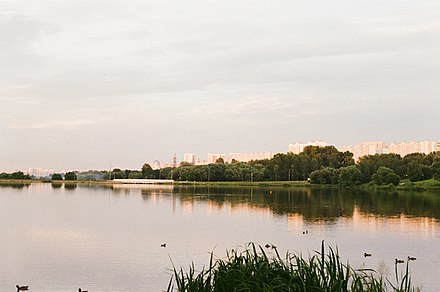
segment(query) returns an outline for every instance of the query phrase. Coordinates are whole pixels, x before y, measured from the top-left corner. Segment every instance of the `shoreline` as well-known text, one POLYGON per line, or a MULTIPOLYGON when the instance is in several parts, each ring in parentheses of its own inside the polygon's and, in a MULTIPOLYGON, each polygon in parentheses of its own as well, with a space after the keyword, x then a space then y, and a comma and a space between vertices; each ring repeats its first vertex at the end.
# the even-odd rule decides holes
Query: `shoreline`
MULTIPOLYGON (((255 182, 237 181, 229 182, 225 181, 215 182, 178 181, 172 183, 156 184, 159 185, 193 186, 204 186, 233 187, 270 187, 293 188, 321 188, 326 189, 330 188, 341 189, 358 189, 370 191, 380 190, 389 191, 440 191, 440 181, 436 181, 432 179, 423 181, 406 183, 397 186, 389 185, 375 185, 371 183, 351 186, 310 184, 309 182, 305 181, 261 181, 255 182)), ((92 185, 103 185, 107 186, 120 185, 125 183, 106 180, 104 181, 90 180, 86 181, 80 180, 73 181, 31 180, 22 180, 6 179, 4 180, 0 180, 0 185, 15 184, 27 185, 34 184, 44 184, 48 183, 53 184, 69 184, 92 185)))

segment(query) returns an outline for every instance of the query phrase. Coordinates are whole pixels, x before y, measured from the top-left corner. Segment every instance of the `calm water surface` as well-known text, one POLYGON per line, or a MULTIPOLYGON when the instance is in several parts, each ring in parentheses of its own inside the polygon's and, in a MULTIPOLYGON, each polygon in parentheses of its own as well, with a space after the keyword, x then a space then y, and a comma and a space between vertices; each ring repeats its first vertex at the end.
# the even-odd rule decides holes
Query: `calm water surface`
POLYGON ((223 258, 226 249, 239 248, 250 242, 262 245, 273 243, 282 254, 288 250, 306 255, 320 249, 321 240, 334 247, 338 246, 342 257, 349 260, 354 267, 368 267, 376 269, 394 279, 394 258, 406 259, 409 254, 418 258, 410 264, 413 282, 426 291, 440 291, 440 193, 407 193, 385 192, 368 193, 363 191, 266 188, 237 188, 153 187, 111 187, 76 185, 33 184, 29 186, 0 185, 0 291, 15 291, 15 284, 30 285, 30 291, 78 291, 79 287, 93 291, 162 291, 166 289, 171 273, 172 264, 187 267, 193 261, 198 268, 208 263, 210 251, 223 258), (363 252, 373 253, 372 258, 363 258, 363 252), (161 243, 167 243, 166 248, 161 248, 161 243))

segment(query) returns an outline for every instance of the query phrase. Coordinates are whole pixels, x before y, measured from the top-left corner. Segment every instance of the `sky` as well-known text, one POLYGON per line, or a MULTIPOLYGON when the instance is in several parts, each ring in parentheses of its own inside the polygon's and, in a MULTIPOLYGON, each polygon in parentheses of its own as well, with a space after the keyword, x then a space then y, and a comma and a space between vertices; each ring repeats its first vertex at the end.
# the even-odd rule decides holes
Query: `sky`
POLYGON ((440 104, 440 1, 377 0, 365 1, 341 0, 272 0, 126 0, 122 1, 0 0, 0 171, 26 170, 31 167, 51 169, 106 169, 113 167, 140 169, 144 162, 171 162, 174 152, 180 161, 186 151, 203 158, 208 153, 253 152, 287 152, 288 144, 321 140, 337 146, 359 144, 366 141, 400 142, 405 141, 439 140, 440 104))

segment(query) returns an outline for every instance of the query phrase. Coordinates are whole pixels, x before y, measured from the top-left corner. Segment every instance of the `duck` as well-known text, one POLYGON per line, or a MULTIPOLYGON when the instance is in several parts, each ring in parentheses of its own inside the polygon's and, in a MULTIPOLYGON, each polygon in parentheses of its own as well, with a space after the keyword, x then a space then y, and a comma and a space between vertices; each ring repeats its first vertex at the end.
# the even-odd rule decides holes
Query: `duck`
POLYGON ((29 290, 29 286, 22 286, 16 285, 17 291, 24 291, 29 290))
POLYGON ((370 257, 373 255, 370 253, 364 253, 364 257, 370 257))
POLYGON ((408 256, 408 261, 414 261, 417 259, 414 257, 408 256))
POLYGON ((272 246, 270 244, 266 244, 265 246, 266 248, 270 248, 272 246))
POLYGON ((79 287, 78 292, 88 292, 88 290, 83 290, 80 288, 79 287))
POLYGON ((395 264, 404 263, 404 260, 401 260, 396 258, 395 260, 395 264))
POLYGON ((303 234, 308 234, 308 230, 304 231, 303 230, 303 234))
POLYGON ((160 247, 164 247, 162 248, 166 247, 166 243, 164 243, 160 245, 162 246, 160 247))

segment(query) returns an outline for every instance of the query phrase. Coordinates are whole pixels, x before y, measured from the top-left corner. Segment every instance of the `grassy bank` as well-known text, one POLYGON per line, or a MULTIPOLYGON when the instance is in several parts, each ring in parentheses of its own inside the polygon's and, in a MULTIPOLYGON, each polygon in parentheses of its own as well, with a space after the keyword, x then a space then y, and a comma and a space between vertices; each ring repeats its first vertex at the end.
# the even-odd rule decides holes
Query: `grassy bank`
POLYGON ((194 265, 190 266, 189 271, 174 268, 172 277, 166 291, 185 291, 189 292, 196 291, 307 291, 324 291, 328 292, 353 291, 419 291, 419 289, 412 286, 409 274, 409 261, 403 267, 404 271, 400 272, 400 263, 395 262, 395 279, 389 280, 383 277, 373 270, 369 269, 354 269, 348 264, 343 263, 337 251, 331 249, 325 254, 323 241, 321 251, 308 258, 304 258, 299 255, 288 253, 283 259, 274 247, 275 255, 269 256, 262 247, 251 244, 242 252, 233 250, 227 253, 227 258, 214 260, 212 253, 209 267, 199 272, 195 271, 194 265))

